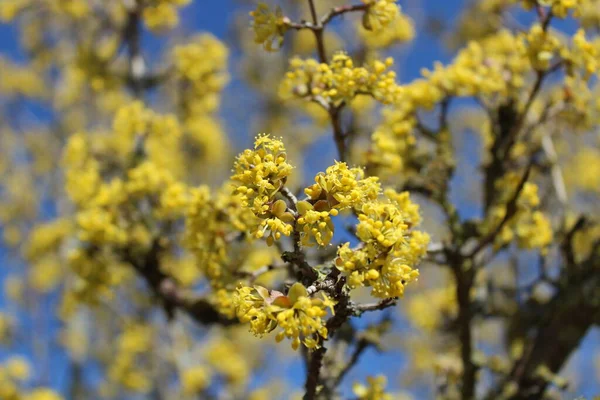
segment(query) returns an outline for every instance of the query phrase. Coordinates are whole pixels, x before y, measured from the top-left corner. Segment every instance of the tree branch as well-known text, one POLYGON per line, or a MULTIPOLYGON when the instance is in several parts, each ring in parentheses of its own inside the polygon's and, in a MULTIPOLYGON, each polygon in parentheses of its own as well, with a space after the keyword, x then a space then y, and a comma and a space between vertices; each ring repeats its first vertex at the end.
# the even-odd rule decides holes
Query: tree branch
POLYGON ((466 258, 473 258, 483 249, 489 244, 493 242, 504 226, 514 215, 518 209, 517 205, 519 197, 523 188, 529 177, 532 165, 530 161, 517 187, 513 196, 506 205, 506 211, 502 219, 495 228, 494 230, 484 237, 472 251, 466 255, 466 258))

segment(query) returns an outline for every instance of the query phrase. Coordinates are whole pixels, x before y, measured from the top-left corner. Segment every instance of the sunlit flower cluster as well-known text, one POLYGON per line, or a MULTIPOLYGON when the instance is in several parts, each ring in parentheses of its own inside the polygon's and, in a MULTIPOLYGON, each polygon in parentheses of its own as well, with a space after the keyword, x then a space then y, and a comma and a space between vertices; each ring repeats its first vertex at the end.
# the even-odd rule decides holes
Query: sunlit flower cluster
POLYGON ((456 292, 452 286, 448 286, 425 290, 407 299, 406 308, 406 314, 410 321, 418 328, 428 333, 433 333, 447 322, 456 317, 457 311, 456 292))
POLYGON ((414 24, 411 18, 402 13, 399 13, 395 20, 384 28, 379 30, 368 30, 361 24, 358 28, 358 36, 369 48, 376 49, 386 48, 396 44, 408 42, 414 38, 415 34, 414 24))
MULTIPOLYGON (((503 226, 494 243, 498 248, 514 240, 519 247, 527 249, 544 249, 552 242, 553 232, 550 220, 539 210, 540 201, 538 195, 538 185, 527 181, 522 188, 516 203, 516 211, 503 226)), ((507 210, 507 204, 513 197, 521 177, 516 173, 509 173, 496 182, 496 189, 499 194, 498 200, 489 213, 490 217, 484 222, 481 228, 483 232, 491 232, 505 217, 507 210)))
POLYGON ((108 378, 110 382, 115 383, 128 390, 140 393, 146 393, 152 388, 153 384, 149 376, 145 373, 141 360, 144 354, 152 348, 153 344, 154 333, 151 326, 134 323, 125 326, 124 330, 117 339, 113 362, 112 362, 108 371, 108 378))
POLYGON ((384 29, 395 22, 400 14, 400 9, 397 4, 397 0, 362 0, 365 4, 369 5, 368 10, 364 13, 362 22, 365 29, 376 32, 380 31, 384 29))
POLYGON ((250 207, 257 216, 263 216, 269 209, 269 203, 284 185, 293 167, 288 163, 283 141, 264 135, 256 138, 253 150, 247 149, 238 156, 234 165, 234 172, 231 179, 234 183, 236 191, 242 196, 244 205, 250 207))
POLYGON ((229 51, 225 45, 215 37, 209 34, 201 34, 192 38, 188 44, 175 46, 173 50, 173 62, 177 76, 184 83, 182 95, 188 118, 189 117, 216 111, 220 103, 221 91, 228 81, 227 66, 229 51))
POLYGON ((325 173, 321 172, 316 175, 314 184, 305 189, 305 193, 313 204, 319 208, 321 203, 325 209, 331 209, 344 210, 352 207, 359 209, 366 202, 376 199, 380 191, 380 185, 377 177, 365 177, 365 173, 363 169, 359 168, 349 168, 347 164, 343 162, 336 162, 326 169, 325 173))
POLYGON ((281 8, 277 7, 273 13, 267 4, 259 2, 256 9, 250 13, 252 20, 252 26, 255 36, 255 42, 258 44, 262 44, 265 50, 270 51, 276 51, 280 49, 282 44, 285 33, 287 29, 287 20, 283 15, 281 8))
POLYGON ((408 193, 397 193, 391 190, 386 190, 384 199, 365 203, 357 210, 359 222, 356 227, 356 236, 360 239, 361 243, 356 249, 352 249, 349 243, 345 243, 338 250, 336 266, 348 276, 348 285, 352 288, 364 286, 372 287, 371 294, 375 297, 386 298, 401 297, 404 292, 405 285, 417 279, 419 272, 413 268, 426 253, 429 240, 429 235, 412 229, 420 222, 416 205, 412 204, 408 197, 408 193))
POLYGON ((27 97, 38 97, 43 95, 46 89, 43 81, 39 75, 39 73, 29 67, 17 65, 0 57, 0 67, 3 71, 3 73, 0 77, 0 93, 7 96, 14 95, 19 95, 27 97))
POLYGON ((539 71, 547 70, 551 66, 551 62, 560 50, 560 40, 550 31, 543 29, 541 25, 537 24, 531 27, 531 28, 524 38, 525 44, 530 61, 533 68, 539 71))
POLYGON ((358 95, 370 95, 383 104, 390 104, 396 102, 401 92, 401 88, 397 85, 395 72, 388 69, 393 65, 393 61, 390 57, 383 61, 376 60, 362 67, 356 67, 350 57, 342 52, 334 55, 330 64, 320 63, 313 59, 307 59, 293 58, 290 62, 290 70, 286 75, 280 87, 280 93, 283 98, 297 97, 315 100, 321 99, 329 104, 338 105, 344 102, 348 103, 358 95))
POLYGON ((599 73, 600 59, 600 44, 598 40, 588 41, 586 37, 586 32, 580 28, 572 38, 572 47, 568 50, 564 49, 561 55, 568 63, 567 68, 567 73, 574 74, 575 70, 579 69, 583 71, 583 78, 587 79, 593 75, 599 73))
POLYGON ((178 8, 182 7, 190 3, 190 0, 159 0, 154 2, 143 8, 143 19, 147 27, 151 30, 157 32, 175 27, 179 21, 178 8))
POLYGON ((256 225, 255 218, 249 210, 242 206, 243 198, 238 195, 231 195, 225 188, 214 195, 207 186, 201 186, 191 190, 191 194, 185 220, 185 239, 186 247, 190 249, 196 257, 197 265, 204 273, 212 285, 218 287, 222 286, 231 279, 232 267, 231 262, 236 251, 234 245, 238 242, 239 234, 248 230, 250 226, 256 225))
POLYGON ((367 385, 356 382, 354 383, 352 388, 354 393, 359 400, 391 400, 395 398, 392 394, 386 392, 385 388, 387 384, 387 380, 385 376, 367 376, 367 385))
POLYGON ((286 338, 292 339, 292 348, 297 349, 301 343, 311 350, 320 346, 320 341, 327 338, 327 329, 323 318, 327 315, 326 307, 333 309, 334 303, 323 293, 323 299, 309 297, 305 287, 299 283, 295 283, 290 289, 287 295, 260 287, 238 287, 233 299, 236 309, 236 314, 242 323, 250 323, 250 331, 260 337, 278 328, 282 328, 275 337, 278 342, 286 338))

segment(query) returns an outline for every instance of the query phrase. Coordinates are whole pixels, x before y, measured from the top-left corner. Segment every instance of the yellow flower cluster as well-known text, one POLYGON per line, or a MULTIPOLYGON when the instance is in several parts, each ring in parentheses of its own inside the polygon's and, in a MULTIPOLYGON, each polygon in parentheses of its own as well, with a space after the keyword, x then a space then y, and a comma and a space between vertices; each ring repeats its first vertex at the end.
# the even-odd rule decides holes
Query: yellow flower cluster
POLYGON ((175 27, 179 23, 178 9, 190 3, 190 0, 157 0, 148 5, 143 8, 142 16, 144 22, 149 29, 155 32, 158 32, 175 27))
POLYGON ((359 168, 349 168, 345 162, 336 162, 333 166, 328 167, 324 173, 318 173, 315 177, 315 184, 305 189, 305 193, 315 205, 322 204, 324 208, 342 210, 353 207, 359 209, 366 202, 376 199, 380 191, 380 185, 377 177, 369 177, 365 178, 365 173, 363 169, 359 168))
MULTIPOLYGON (((536 184, 526 181, 517 200, 517 211, 504 225, 500 233, 495 239, 494 245, 499 248, 515 239, 519 248, 530 249, 544 249, 551 243, 553 236, 552 226, 548 218, 538 209, 540 202, 538 195, 538 188, 536 184)), ((489 213, 490 217, 481 225, 484 233, 492 231, 505 217, 507 210, 506 204, 513 198, 514 193, 521 178, 517 173, 511 172, 496 182, 496 189, 500 194, 497 204, 491 208, 489 213)))
POLYGON ((132 271, 126 268, 116 255, 109 248, 105 248, 95 251, 91 251, 85 247, 81 247, 70 250, 66 257, 69 270, 75 273, 73 283, 64 294, 61 307, 61 312, 63 317, 70 317, 80 304, 97 304, 99 299, 111 299, 113 296, 112 288, 122 283, 131 278, 132 271))
POLYGON ((256 9, 250 13, 252 20, 252 26, 255 36, 255 43, 262 44, 265 50, 270 51, 276 51, 280 49, 282 44, 285 33, 288 27, 287 20, 283 15, 281 8, 278 6, 274 12, 270 10, 269 6, 262 2, 259 2, 256 9))
POLYGON ((327 315, 326 307, 333 309, 334 303, 323 293, 323 299, 310 298, 306 289, 301 283, 295 283, 286 295, 276 291, 269 291, 262 287, 257 286, 253 288, 242 286, 238 287, 233 299, 238 319, 244 323, 250 323, 250 331, 261 337, 278 327, 282 329, 275 335, 278 342, 286 337, 292 340, 292 347, 295 351, 301 343, 310 349, 319 348, 321 339, 327 339, 327 329, 323 318, 327 315))
POLYGON ((247 231, 249 226, 255 226, 255 218, 249 210, 242 206, 242 198, 238 195, 232 195, 226 190, 222 190, 213 196, 207 186, 201 186, 191 190, 189 203, 185 218, 185 245, 196 256, 197 264, 205 274, 212 286, 220 287, 230 281, 234 266, 230 265, 232 257, 240 249, 233 248, 234 244, 243 245, 236 240, 240 233, 247 231))
MULTIPOLYGON (((236 388, 242 388, 247 384, 252 372, 247 348, 246 348, 237 340, 236 336, 232 337, 220 336, 210 341, 206 347, 206 360, 216 373, 225 378, 226 381, 236 388), (227 360, 226 364, 222 360, 227 360)), ((238 334, 246 335, 245 331, 238 334)))
POLYGON ((600 151, 596 148, 590 147, 583 149, 574 155, 574 157, 567 163, 565 178, 569 189, 573 191, 579 191, 591 193, 600 193, 600 151))
POLYGON ((358 400, 391 400, 396 398, 390 394, 385 392, 385 388, 387 384, 387 380, 385 376, 381 375, 382 376, 368 376, 366 385, 355 382, 352 387, 354 395, 356 395, 358 400))
POLYGON ((398 0, 362 0, 364 4, 370 5, 364 14, 362 22, 365 29, 372 31, 377 32, 396 22, 397 19, 400 14, 400 7, 396 4, 398 0))
POLYGON ((237 156, 232 177, 236 192, 242 196, 244 205, 250 207, 257 217, 263 215, 269 210, 268 204, 284 185, 293 167, 288 163, 283 141, 272 138, 268 135, 257 136, 254 145, 254 150, 247 149, 237 156))
POLYGON ((328 167, 325 173, 321 172, 316 175, 314 184, 305 189, 308 199, 298 202, 298 209, 299 217, 297 221, 302 230, 301 235, 302 243, 311 246, 313 239, 319 246, 324 246, 330 243, 334 233, 334 227, 331 217, 337 216, 340 211, 352 208, 359 209, 366 202, 376 199, 380 190, 380 186, 376 177, 365 178, 364 170, 360 168, 348 168, 347 163, 337 162, 332 166, 328 167))
POLYGON ((71 221, 65 218, 38 225, 30 232, 27 242, 23 249, 24 257, 31 263, 31 267, 29 271, 28 278, 31 287, 40 292, 46 293, 58 286, 63 276, 63 272, 62 263, 60 257, 60 252, 63 243, 73 229, 71 221))
POLYGON ((416 139, 414 135, 414 128, 416 124, 416 120, 413 111, 410 107, 400 105, 397 107, 385 109, 382 112, 383 120, 375 129, 371 137, 371 151, 367 154, 367 158, 370 165, 376 166, 379 173, 383 178, 390 175, 397 176, 399 172, 406 173, 407 165, 415 152, 416 139))
POLYGON ((186 396, 196 395, 201 392, 209 386, 211 382, 211 373, 209 369, 201 365, 197 365, 185 369, 180 376, 182 392, 186 396))
POLYGON ((528 10, 529 10, 538 5, 546 7, 550 7, 553 16, 561 18, 566 18, 571 10, 577 18, 579 15, 580 17, 583 7, 593 2, 589 0, 522 0, 523 7, 528 10))
POLYGON ((383 29, 377 30, 368 30, 362 25, 358 25, 358 36, 367 47, 373 49, 383 49, 399 43, 404 43, 412 40, 415 35, 415 31, 414 24, 411 18, 402 13, 399 13, 395 20, 383 29))
MULTIPOLYGON (((69 138, 63 157, 63 164, 66 170, 66 191, 76 207, 74 218, 74 233, 79 242, 68 254, 68 266, 75 272, 79 279, 73 289, 80 300, 94 301, 95 294, 108 295, 110 287, 123 281, 127 275, 118 267, 123 253, 150 247, 154 238, 163 227, 181 219, 186 212, 191 195, 188 186, 177 178, 182 174, 183 164, 179 156, 182 134, 177 119, 172 115, 161 115, 145 108, 141 102, 134 102, 119 109, 113 121, 113 130, 109 135, 75 134, 69 138)), ((34 282, 41 282, 36 276, 50 278, 51 265, 56 265, 55 259, 42 257, 34 282)))
POLYGON ((443 326, 444 322, 453 320, 456 316, 458 308, 455 288, 451 286, 446 286, 438 288, 428 289, 412 296, 406 304, 406 314, 409 320, 418 328, 428 333, 433 333, 438 329, 443 326))
POLYGON ((0 56, 0 68, 3 72, 0 78, 0 94, 7 96, 17 96, 17 95, 34 98, 43 97, 46 91, 45 85, 40 76, 39 71, 36 71, 31 68, 13 64, 12 62, 6 60, 0 56))
POLYGON ((554 43, 555 38, 548 33, 548 39, 536 40, 537 31, 532 29, 533 33, 516 35, 506 30, 502 30, 479 41, 473 41, 460 51, 450 65, 444 66, 440 63, 436 63, 433 69, 422 71, 424 78, 418 79, 402 87, 397 101, 390 110, 383 110, 383 121, 376 129, 371 138, 371 147, 367 157, 368 161, 378 168, 378 174, 387 175, 406 171, 406 166, 410 164, 415 144, 414 130, 416 122, 415 113, 420 109, 432 109, 445 98, 453 96, 460 97, 477 97, 495 102, 500 98, 512 96, 524 86, 528 75, 532 69, 531 58, 539 59, 539 54, 547 49, 546 42, 554 43))
POLYGON ((530 29, 528 33, 521 39, 525 42, 524 47, 526 48, 532 67, 540 72, 546 70, 550 67, 551 62, 560 50, 561 44, 559 38, 549 30, 543 30, 542 26, 538 24, 534 24, 530 29))
POLYGON ((63 400, 62 396, 49 388, 41 387, 28 391, 22 389, 31 376, 31 368, 27 360, 19 356, 12 356, 4 361, 0 366, 0 398, 8 400, 63 400))
POLYGON ((397 85, 395 72, 388 69, 393 65, 393 59, 388 57, 385 61, 376 60, 363 67, 355 67, 354 63, 348 55, 343 53, 336 53, 329 65, 312 59, 303 60, 299 58, 293 58, 290 62, 290 70, 286 75, 280 86, 280 93, 283 99, 294 97, 306 98, 312 100, 321 99, 329 104, 338 105, 344 102, 350 103, 352 99, 358 95, 370 95, 383 104, 391 104, 397 101, 401 92, 401 87, 397 85))
POLYGON ((425 233, 411 229, 420 223, 417 206, 410 201, 408 193, 404 192, 399 194, 389 188, 385 193, 385 199, 368 202, 364 204, 357 210, 359 223, 356 228, 356 235, 361 241, 361 245, 356 249, 351 249, 349 243, 343 244, 338 250, 336 265, 348 278, 348 286, 352 288, 363 286, 373 287, 371 293, 374 297, 387 298, 402 296, 406 284, 417 279, 419 273, 414 267, 426 253, 429 236, 425 233))
POLYGON ((153 384, 151 379, 145 371, 140 361, 144 354, 150 351, 153 346, 154 336, 152 328, 147 325, 133 323, 126 326, 124 330, 117 339, 116 346, 112 360, 108 370, 108 380, 113 383, 119 385, 128 390, 140 393, 146 393, 151 389, 153 384))
POLYGON ((220 105, 220 93, 229 80, 229 76, 227 72, 227 64, 229 52, 228 48, 214 36, 209 34, 202 34, 193 38, 189 44, 175 46, 173 53, 173 61, 176 74, 187 86, 184 95, 186 110, 190 116, 215 111, 220 105))
POLYGON ((256 138, 254 149, 247 149, 237 156, 235 163, 233 174, 231 178, 236 192, 241 196, 243 206, 248 208, 261 220, 254 233, 257 238, 264 237, 269 230, 268 243, 271 244, 282 235, 289 236, 292 230, 293 215, 287 211, 287 205, 283 200, 275 201, 275 197, 285 184, 293 167, 287 161, 287 156, 283 142, 268 135, 261 135, 256 138))
POLYGON ((40 6, 47 7, 53 12, 57 14, 64 14, 74 19, 80 19, 89 15, 91 8, 86 0, 64 0, 60 1, 44 0, 7 0, 0 3, 0 22, 10 22, 22 11, 34 5, 38 7, 40 6))
POLYGON ((587 80, 590 76, 600 73, 600 43, 598 39, 590 42, 586 39, 586 34, 583 29, 579 29, 573 37, 571 49, 563 51, 562 57, 568 62, 567 67, 567 73, 574 75, 574 70, 579 69, 583 70, 583 78, 587 80))

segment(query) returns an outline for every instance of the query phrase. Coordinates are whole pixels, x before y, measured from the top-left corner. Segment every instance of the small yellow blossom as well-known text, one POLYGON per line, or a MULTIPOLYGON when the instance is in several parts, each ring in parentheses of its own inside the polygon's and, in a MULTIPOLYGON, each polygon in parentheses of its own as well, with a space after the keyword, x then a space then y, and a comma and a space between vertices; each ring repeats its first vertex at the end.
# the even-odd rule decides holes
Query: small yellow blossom
POLYGON ((263 216, 269 209, 269 204, 273 199, 275 195, 284 185, 293 167, 288 162, 283 142, 268 135, 257 136, 253 150, 248 149, 238 155, 234 167, 234 172, 232 178, 236 191, 243 197, 243 205, 250 207, 256 216, 263 216))
POLYGON ((199 365, 189 368, 185 369, 181 374, 181 381, 182 391, 184 395, 188 396, 197 394, 201 392, 205 389, 210 385, 211 378, 211 374, 209 369, 203 366, 199 365))
POLYGON ((142 17, 147 27, 151 30, 157 32, 173 28, 178 24, 179 20, 178 12, 177 8, 187 5, 191 0, 158 0, 147 6, 143 10, 142 17))
POLYGON ((379 376, 375 377, 371 376, 367 376, 367 386, 359 383, 353 383, 353 392, 359 400, 391 400, 394 398, 392 395, 385 392, 385 387, 387 384, 387 380, 385 376, 379 376))
POLYGON ((31 373, 30 369, 30 365, 25 358, 19 356, 15 356, 8 359, 4 366, 8 375, 14 379, 20 381, 26 380, 30 377, 31 373))
POLYGON ((395 20, 383 29, 377 30, 371 30, 367 29, 362 25, 359 26, 358 31, 358 36, 369 48, 376 49, 381 49, 400 43, 404 43, 413 39, 415 35, 415 30, 413 21, 403 13, 399 13, 395 20))
POLYGON ((28 394, 24 396, 24 400, 63 400, 63 397, 54 391, 50 389, 46 388, 36 388, 28 394))
POLYGON ((241 286, 237 288, 237 294, 233 295, 237 315, 241 322, 250 322, 251 330, 256 336, 261 336, 278 328, 282 328, 275 336, 278 343, 286 337, 292 340, 292 347, 295 351, 301 343, 311 350, 320 346, 320 341, 327 338, 327 329, 323 318, 327 315, 326 308, 329 307, 333 308, 333 302, 324 295, 323 300, 309 297, 305 287, 299 283, 295 283, 290 289, 287 296, 275 291, 270 292, 266 289, 261 287, 252 288, 241 286))
POLYGON ((393 63, 393 58, 388 58, 383 61, 375 60, 362 67, 355 67, 354 63, 350 57, 343 53, 336 53, 330 64, 320 63, 313 59, 303 60, 299 58, 293 58, 290 62, 290 70, 286 75, 280 86, 280 93, 283 98, 298 97, 312 100, 323 99, 329 104, 338 105, 344 102, 350 103, 352 99, 359 95, 370 95, 383 104, 391 104, 397 101, 403 89, 396 82, 396 75, 394 71, 389 70, 393 63))
POLYGON ((227 64, 229 51, 225 44, 212 35, 208 34, 201 34, 192 38, 188 44, 175 46, 172 53, 173 61, 177 77, 187 84, 182 92, 182 99, 185 110, 188 117, 195 117, 216 111, 220 103, 220 94, 228 81, 227 64))
POLYGON ((548 69, 552 61, 559 51, 560 43, 559 39, 550 31, 544 31, 542 27, 538 24, 532 26, 528 33, 523 38, 531 64, 536 70, 542 71, 548 69))
POLYGON ((365 177, 365 173, 363 169, 359 168, 349 168, 345 162, 335 162, 335 164, 327 168, 325 173, 318 173, 315 177, 315 184, 305 189, 305 193, 319 210, 322 203, 324 209, 331 209, 344 210, 352 207, 359 209, 366 202, 376 199, 380 191, 380 187, 377 177, 365 177))
POLYGON ((255 42, 258 44, 262 44, 265 50, 270 51, 276 51, 280 49, 283 42, 283 38, 287 29, 286 19, 283 15, 281 8, 277 7, 273 13, 265 3, 259 2, 256 9, 250 13, 252 20, 252 26, 255 36, 255 42))
POLYGON ((371 295, 382 298, 401 297, 404 292, 405 285, 417 279, 419 274, 417 270, 413 268, 426 253, 429 240, 429 235, 412 229, 419 221, 417 208, 402 194, 398 194, 391 190, 386 190, 386 200, 377 200, 365 203, 361 208, 357 210, 359 223, 356 228, 356 234, 363 244, 356 249, 351 249, 348 242, 339 247, 335 263, 338 268, 348 276, 348 287, 353 288, 364 286, 372 287, 371 295))
POLYGON ((363 16, 363 25, 365 29, 372 31, 377 32, 385 28, 396 20, 400 14, 400 10, 396 0, 362 0, 364 3, 370 5, 363 16))

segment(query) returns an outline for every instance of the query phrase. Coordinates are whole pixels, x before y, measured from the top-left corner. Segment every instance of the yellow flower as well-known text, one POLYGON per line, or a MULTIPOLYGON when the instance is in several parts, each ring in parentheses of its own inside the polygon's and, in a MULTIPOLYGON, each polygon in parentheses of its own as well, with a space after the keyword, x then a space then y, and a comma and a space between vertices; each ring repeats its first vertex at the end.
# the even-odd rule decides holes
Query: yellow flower
POLYGON ((363 25, 365 29, 376 32, 385 28, 397 19, 400 13, 399 7, 396 3, 396 0, 362 0, 364 3, 370 5, 363 16, 363 25))
POLYGON ((356 249, 351 249, 349 243, 343 244, 338 250, 335 265, 347 276, 349 288, 364 286, 372 287, 371 295, 383 298, 400 297, 404 294, 405 285, 417 279, 419 275, 418 271, 414 267, 426 253, 429 240, 429 236, 422 232, 411 229, 419 222, 417 205, 412 204, 406 195, 398 194, 391 190, 386 190, 386 200, 377 200, 365 203, 361 208, 357 210, 359 223, 356 228, 356 234, 363 244, 356 249))
POLYGON ((314 238, 318 245, 323 246, 328 245, 333 237, 334 231, 334 226, 331 220, 331 215, 337 215, 337 210, 321 211, 316 211, 310 203, 304 202, 306 205, 302 207, 302 210, 298 219, 298 223, 301 227, 302 231, 301 236, 303 245, 311 246, 311 239, 314 238))
POLYGON ((361 24, 358 28, 358 33, 359 37, 369 48, 376 49, 385 48, 400 43, 408 42, 414 38, 415 34, 414 22, 407 16, 401 13, 399 13, 395 20, 382 29, 378 30, 371 30, 367 29, 361 24))
POLYGON ((0 3, 0 21, 4 23, 10 22, 25 8, 30 4, 31 0, 6 0, 0 3))
POLYGON ((522 39, 524 43, 532 66, 537 70, 542 71, 549 68, 551 62, 557 54, 560 46, 560 40, 550 31, 544 31, 542 27, 536 23, 522 39))
POLYGON ((62 396, 50 389, 44 388, 36 388, 31 392, 24 397, 24 400, 63 400, 62 396))
POLYGON ((359 383, 353 383, 353 392, 359 400, 391 400, 394 398, 391 394, 385 393, 385 387, 387 384, 387 380, 385 376, 367 376, 367 386, 359 383))
POLYGON ((287 29, 286 19, 283 15, 280 7, 277 7, 274 14, 265 3, 259 2, 256 9, 250 13, 252 20, 252 26, 255 36, 255 42, 258 44, 262 44, 265 50, 270 51, 276 51, 280 49, 283 42, 283 38, 287 29))
POLYGON ((360 168, 348 168, 347 164, 343 162, 335 162, 335 164, 327 168, 325 173, 320 173, 315 176, 315 184, 305 189, 305 193, 315 205, 318 210, 320 208, 318 202, 323 201, 323 207, 326 209, 333 209, 344 210, 352 207, 358 209, 366 202, 376 199, 380 191, 380 187, 377 177, 369 177, 365 178, 364 170, 360 168))
POLYGON ((295 283, 290 289, 287 295, 274 291, 269 292, 267 289, 257 286, 253 288, 241 286, 237 288, 237 293, 234 297, 237 315, 241 322, 250 322, 251 326, 250 330, 257 336, 261 336, 278 328, 282 329, 276 334, 276 341, 279 342, 285 338, 292 339, 292 347, 295 351, 301 343, 311 350, 320 346, 320 341, 327 338, 327 329, 323 318, 327 315, 326 307, 333 308, 333 301, 324 295, 323 300, 309 297, 305 287, 300 283, 295 283))
POLYGON ((211 378, 211 374, 207 367, 198 365, 184 370, 181 375, 181 381, 182 391, 184 395, 188 396, 200 393, 210 385, 211 378))
POLYGON ((236 191, 243 197, 243 205, 249 207, 258 216, 264 215, 269 209, 269 204, 273 199, 275 195, 284 185, 293 167, 287 161, 287 157, 282 140, 271 138, 268 134, 256 137, 255 145, 253 150, 248 149, 239 154, 234 165, 234 172, 232 178, 236 191))
POLYGON ((388 69, 393 65, 393 58, 388 58, 383 61, 375 60, 362 67, 355 67, 351 58, 343 53, 336 53, 330 64, 319 63, 313 59, 304 60, 294 57, 290 62, 290 70, 286 75, 280 86, 280 95, 285 99, 293 97, 298 97, 313 100, 322 99, 329 104, 338 105, 344 102, 349 103, 358 95, 370 95, 383 104, 391 104, 397 101, 402 91, 401 87, 396 82, 396 73, 388 69))
POLYGON ((149 5, 145 6, 143 10, 142 16, 145 23, 150 30, 157 32, 175 27, 179 23, 179 18, 177 8, 187 5, 191 0, 158 0, 149 5))
POLYGON ((27 380, 31 376, 30 366, 26 359, 20 356, 16 356, 8 359, 5 364, 6 371, 13 379, 21 381, 27 380))
POLYGON ((240 232, 244 232, 257 225, 255 216, 246 208, 242 206, 242 198, 238 195, 232 195, 227 184, 226 188, 213 195, 207 186, 201 186, 190 190, 187 209, 185 216, 185 228, 184 245, 196 256, 197 264, 213 286, 220 287, 234 278, 231 273, 239 268, 239 265, 230 265, 235 259, 236 250, 232 247, 230 237, 237 237, 240 232))
MULTIPOLYGON (((532 249, 536 248, 545 251, 546 247, 551 243, 553 236, 552 226, 548 218, 541 212, 537 210, 540 204, 537 185, 527 181, 523 186, 517 200, 517 210, 514 214, 504 225, 500 233, 495 239, 494 246, 499 248, 515 239, 520 248, 532 249)), ((491 207, 488 219, 482 223, 480 229, 484 234, 493 230, 504 218, 507 212, 506 205, 513 197, 521 177, 515 172, 510 172, 496 182, 495 186, 499 195, 495 204, 491 207)))

